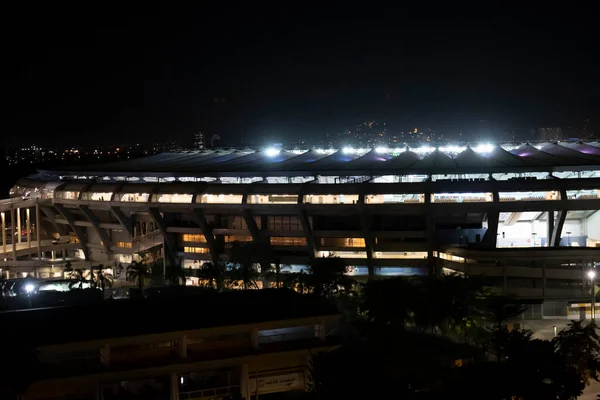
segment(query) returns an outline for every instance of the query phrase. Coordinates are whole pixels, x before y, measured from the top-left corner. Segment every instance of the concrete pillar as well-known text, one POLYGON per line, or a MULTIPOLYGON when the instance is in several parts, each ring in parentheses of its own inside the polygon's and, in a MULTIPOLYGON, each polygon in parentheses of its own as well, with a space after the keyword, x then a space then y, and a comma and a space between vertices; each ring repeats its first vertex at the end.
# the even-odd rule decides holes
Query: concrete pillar
POLYGON ((186 357, 187 355, 187 337, 184 335, 177 340, 177 354, 181 357, 186 357))
POLYGON ((179 385, 178 374, 176 373, 171 373, 170 386, 171 391, 170 395, 170 399, 173 400, 179 400, 179 385))
POLYGON ((547 247, 551 247, 552 235, 554 227, 554 211, 548 211, 547 214, 547 224, 546 241, 546 245, 547 247))
POLYGON ((110 346, 106 343, 100 350, 100 356, 101 362, 104 366, 108 367, 110 364, 110 346))
POLYGON ((240 398, 248 400, 250 397, 248 390, 248 364, 242 364, 240 367, 240 376, 239 380, 240 384, 240 398))
POLYGON ((26 222, 27 238, 28 248, 31 248, 31 231, 30 214, 30 210, 28 207, 26 210, 26 222))
POLYGON ((503 294, 506 295, 508 294, 508 287, 507 289, 508 284, 507 267, 505 264, 503 267, 503 294))
POLYGON ((543 287, 543 291, 542 296, 544 300, 546 297, 546 288, 547 284, 546 275, 546 264, 545 261, 542 265, 542 273, 543 287))
POLYGON ((14 206, 11 206, 11 230, 12 236, 11 234, 12 248, 12 258, 15 262, 16 260, 16 246, 15 233, 16 229, 15 222, 15 216, 16 212, 15 211, 14 206))
POLYGON ((5 212, 1 212, 1 216, 2 234, 2 239, 3 251, 5 254, 7 250, 6 247, 6 229, 5 212))
POLYGON ((41 260, 42 256, 41 247, 40 228, 40 213, 39 206, 36 202, 36 218, 35 227, 36 233, 37 249, 38 259, 41 260))
POLYGON ((55 252, 53 249, 51 252, 52 257, 51 255, 52 262, 53 261, 56 259, 55 256, 55 252))
POLYGON ((324 342, 326 339, 326 326, 325 322, 321 322, 321 323, 315 325, 315 337, 321 341, 324 342))
POLYGON ((258 330, 259 329, 253 328, 250 333, 250 337, 251 347, 254 349, 258 349, 259 345, 259 341, 258 330))
POLYGON ((22 243, 22 238, 21 231, 22 233, 21 224, 21 217, 20 208, 17 208, 16 211, 17 219, 17 223, 18 239, 17 239, 19 244, 22 243))

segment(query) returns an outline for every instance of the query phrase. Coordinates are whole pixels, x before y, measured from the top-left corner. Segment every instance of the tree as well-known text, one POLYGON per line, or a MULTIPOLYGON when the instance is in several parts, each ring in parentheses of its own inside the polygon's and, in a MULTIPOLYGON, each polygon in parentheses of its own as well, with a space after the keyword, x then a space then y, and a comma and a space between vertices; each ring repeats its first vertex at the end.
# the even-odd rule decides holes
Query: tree
POLYGON ((104 295, 106 287, 110 288, 113 284, 114 278, 112 274, 104 271, 104 266, 101 264, 91 270, 96 272, 92 276, 92 280, 94 280, 96 287, 100 286, 102 292, 104 295))
POLYGON ((206 281, 210 287, 215 287, 217 291, 221 291, 225 288, 226 272, 227 272, 226 265, 222 262, 205 262, 201 267, 199 271, 199 278, 206 281))
POLYGON ((167 265, 165 272, 166 276, 165 277, 168 282, 172 284, 179 284, 182 280, 185 286, 185 280, 186 282, 185 272, 181 266, 177 265, 167 265))
MULTIPOLYGON (((287 265, 281 265, 280 260, 278 260, 273 264, 268 264, 269 268, 265 271, 261 271, 261 274, 264 278, 264 282, 269 283, 274 282, 276 288, 280 288, 284 285, 283 274, 289 274, 289 272, 284 272, 291 270, 291 266, 287 265)), ((265 286, 263 283, 263 287, 265 286)))
POLYGON ((64 272, 70 272, 69 279, 73 280, 69 284, 69 289, 83 289, 83 284, 88 282, 86 276, 89 272, 87 270, 80 268, 75 269, 70 268, 64 272))
POLYGON ((343 260, 338 257, 329 257, 325 258, 319 258, 315 259, 308 269, 308 284, 313 293, 318 296, 329 297, 333 296, 338 293, 341 289, 346 289, 354 284, 354 280, 346 276, 348 269, 343 260))
POLYGON ((257 281, 260 276, 257 265, 258 263, 259 252, 257 247, 254 242, 241 242, 235 241, 232 246, 231 262, 235 265, 231 272, 231 278, 235 285, 241 282, 244 289, 254 288, 258 288, 257 281))
POLYGON ((414 299, 415 288, 409 280, 402 277, 379 280, 373 280, 366 283, 362 287, 359 306, 359 310, 364 313, 368 321, 377 326, 387 326, 395 329, 402 330, 408 322, 412 321, 412 303, 414 299))
POLYGON ((565 364, 573 368, 584 383, 588 385, 592 379, 598 381, 598 371, 600 368, 600 338, 597 332, 597 327, 594 321, 586 325, 581 321, 572 321, 569 325, 567 329, 562 330, 553 340, 556 351, 563 359, 565 364))
POLYGON ((485 308, 489 317, 497 323, 497 329, 500 329, 503 324, 515 318, 520 315, 526 310, 526 306, 517 302, 515 298, 507 296, 489 296, 485 301, 485 308))
POLYGON ((133 261, 127 268, 126 279, 131 282, 137 283, 141 295, 143 292, 145 281, 151 277, 151 272, 149 267, 144 260, 139 261, 133 261))

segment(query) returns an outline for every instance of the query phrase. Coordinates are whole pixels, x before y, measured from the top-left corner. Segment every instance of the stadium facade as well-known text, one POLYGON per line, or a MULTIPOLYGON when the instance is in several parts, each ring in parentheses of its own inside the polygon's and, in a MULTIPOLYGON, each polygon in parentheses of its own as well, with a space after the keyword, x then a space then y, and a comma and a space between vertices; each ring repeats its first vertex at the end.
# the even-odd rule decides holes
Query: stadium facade
MULTIPOLYGON (((253 241, 260 248, 264 263, 279 262, 299 271, 315 258, 335 255, 344 259, 356 276, 432 274, 453 271, 483 275, 495 291, 542 299, 582 299, 589 295, 590 283, 587 273, 600 258, 600 142, 563 142, 553 143, 400 148, 283 150, 275 149, 227 149, 173 152, 102 165, 56 170, 44 170, 20 180, 10 193, 18 201, 34 201, 44 237, 73 235, 68 251, 88 260, 110 264, 114 262, 129 263, 136 254, 164 247, 166 261, 197 269, 203 262, 225 258, 233 241, 253 241)), ((13 257, 35 255, 35 251, 16 253, 13 246, 13 257)), ((47 245, 36 251, 48 258, 47 245)), ((4 244, 8 259, 12 250, 4 244)))

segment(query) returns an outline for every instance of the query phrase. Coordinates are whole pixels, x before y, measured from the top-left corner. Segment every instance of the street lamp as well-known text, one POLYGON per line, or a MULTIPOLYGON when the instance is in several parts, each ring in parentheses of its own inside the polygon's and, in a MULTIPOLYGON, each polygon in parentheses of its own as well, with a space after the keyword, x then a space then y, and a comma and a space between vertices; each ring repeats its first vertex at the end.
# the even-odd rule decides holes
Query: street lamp
POLYGON ((595 319, 595 279, 596 273, 593 269, 588 272, 588 277, 590 278, 591 284, 592 303, 591 304, 592 321, 596 320, 595 319))

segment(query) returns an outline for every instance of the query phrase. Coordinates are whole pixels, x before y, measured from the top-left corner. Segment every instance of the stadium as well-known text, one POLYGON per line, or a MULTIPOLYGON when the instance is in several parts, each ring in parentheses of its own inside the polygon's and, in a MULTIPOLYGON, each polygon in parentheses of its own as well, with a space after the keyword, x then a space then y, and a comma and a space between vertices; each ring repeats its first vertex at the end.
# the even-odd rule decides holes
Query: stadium
POLYGON ((432 147, 428 146, 364 149, 223 149, 171 152, 101 165, 40 171, 18 181, 11 191, 12 200, 2 203, 4 258, 18 262, 42 262, 53 266, 35 271, 41 277, 59 276, 57 254, 110 265, 131 262, 139 253, 162 250, 166 262, 196 269, 205 262, 226 259, 231 243, 253 241, 260 249, 266 263, 288 264, 293 271, 303 270, 316 257, 338 256, 344 260, 356 278, 457 272, 483 276, 491 290, 554 304, 590 299, 591 282, 588 273, 600 258, 600 142, 593 142, 535 143, 432 147), (27 231, 8 244, 6 234, 8 219, 16 221, 17 232, 27 231), (31 224, 39 228, 40 241, 32 237, 31 224))

